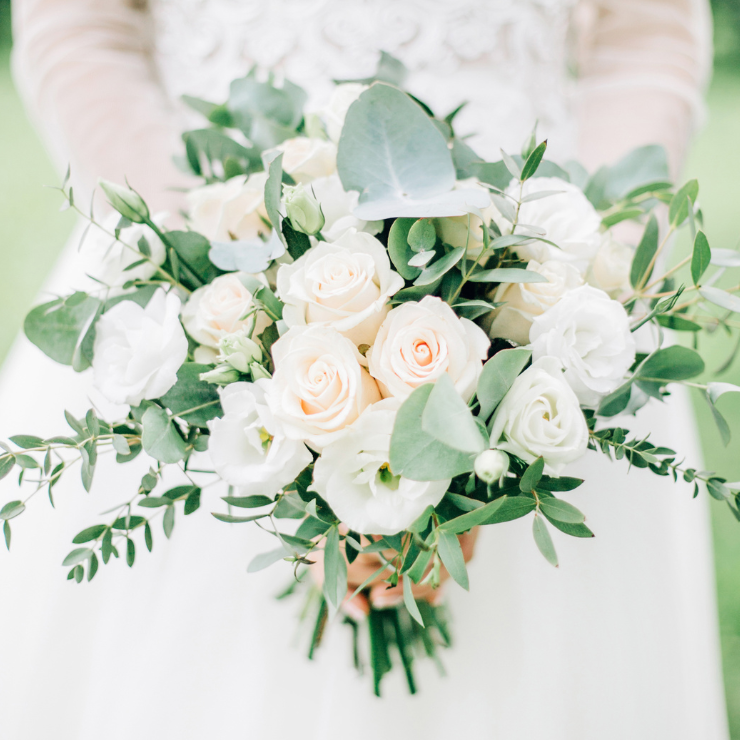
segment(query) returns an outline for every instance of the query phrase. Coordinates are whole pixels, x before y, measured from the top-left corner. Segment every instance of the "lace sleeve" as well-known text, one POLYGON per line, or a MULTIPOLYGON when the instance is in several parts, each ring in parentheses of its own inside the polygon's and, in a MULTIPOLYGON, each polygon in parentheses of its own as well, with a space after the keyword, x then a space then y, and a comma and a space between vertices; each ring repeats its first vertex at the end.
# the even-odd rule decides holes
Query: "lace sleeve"
POLYGON ((30 113, 61 169, 71 164, 75 187, 82 193, 89 192, 99 176, 122 183, 124 177, 147 198, 154 209, 177 213, 182 196, 168 188, 187 185, 187 178, 174 167, 171 156, 182 148, 178 141, 179 125, 157 80, 150 54, 148 12, 128 0, 14 0, 13 15, 15 44, 12 58, 15 80, 30 113))
POLYGON ((707 0, 600 0, 581 4, 581 40, 577 102, 580 156, 582 161, 591 168, 614 160, 636 146, 651 143, 659 143, 666 146, 674 173, 680 166, 692 131, 703 118, 703 94, 711 72, 711 16, 707 0))

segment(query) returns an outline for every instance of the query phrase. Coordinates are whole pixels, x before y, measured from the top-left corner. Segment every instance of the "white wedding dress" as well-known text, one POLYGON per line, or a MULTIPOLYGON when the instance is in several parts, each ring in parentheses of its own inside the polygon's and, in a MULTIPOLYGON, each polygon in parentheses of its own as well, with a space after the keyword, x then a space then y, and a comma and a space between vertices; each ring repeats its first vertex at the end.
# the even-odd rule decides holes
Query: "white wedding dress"
MULTIPOLYGON (((0 733, 3 740, 281 740, 285 738, 486 738, 512 740, 725 740, 727 733, 721 679, 707 506, 704 496, 692 501, 690 488, 591 454, 570 472, 588 480, 570 499, 587 514, 593 541, 555 535, 561 566, 556 571, 537 553, 527 519, 490 527, 482 533, 471 569, 471 592, 448 588, 456 645, 444 655, 447 678, 419 663, 420 695, 408 696, 400 674, 385 679, 383 700, 373 698, 368 680, 353 673, 346 627, 333 625, 314 664, 294 645, 296 603, 274 601, 281 566, 247 576, 248 560, 275 545, 257 531, 219 523, 208 514, 220 506, 216 490, 205 491, 202 511, 178 520, 170 542, 157 530, 151 556, 141 544, 133 570, 118 561, 103 567, 91 584, 69 584, 60 565, 75 533, 98 520, 98 513, 133 495, 142 466, 100 468, 91 494, 85 495, 74 474, 56 489, 56 511, 40 499, 13 523, 13 550, 0 554, 0 733)), ((664 142, 678 166, 700 103, 709 57, 707 6, 699 0, 607 0, 589 5, 558 0, 155 0, 149 9, 120 0, 17 0, 14 13, 16 32, 15 71, 21 90, 61 164, 70 159, 80 194, 100 175, 121 181, 124 175, 159 208, 175 211, 182 195, 163 188, 188 182, 169 163, 186 115, 174 101, 182 92, 218 100, 230 79, 247 71, 252 62, 280 70, 307 89, 315 106, 330 92, 327 80, 371 74, 381 47, 402 59, 412 71, 408 86, 444 114, 466 99, 459 127, 478 134, 473 145, 494 158, 500 146, 516 151, 536 118, 559 160, 577 154, 591 166, 614 159, 635 145, 664 142)), ((0 393, 0 433, 63 434, 63 407, 81 414, 88 406, 89 380, 46 359, 21 338, 5 366, 0 393)), ((699 462, 692 417, 683 396, 629 423, 638 432, 654 426, 656 439, 699 462)), ((65 292, 81 278, 72 244, 51 278, 49 289, 65 292)), ((16 497, 13 480, 4 480, 1 503, 16 497)))

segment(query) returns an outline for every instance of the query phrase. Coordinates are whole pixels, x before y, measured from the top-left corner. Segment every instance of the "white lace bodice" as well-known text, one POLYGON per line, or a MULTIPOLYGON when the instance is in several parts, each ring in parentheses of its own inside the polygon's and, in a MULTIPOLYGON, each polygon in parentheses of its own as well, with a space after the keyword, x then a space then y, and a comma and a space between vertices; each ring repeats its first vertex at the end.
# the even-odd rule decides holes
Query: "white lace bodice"
POLYGON ((411 72, 405 85, 443 116, 463 101, 470 103, 457 120, 461 133, 476 133, 481 154, 497 155, 499 146, 516 151, 537 119, 542 133, 552 137, 551 155, 569 156, 574 144, 569 106, 569 30, 575 0, 153 0, 151 7, 155 25, 155 53, 162 80, 173 98, 186 93, 214 100, 225 98, 229 81, 247 72, 252 65, 280 72, 309 91, 311 105, 318 106, 330 96, 333 78, 358 78, 373 73, 381 48, 402 60, 411 72))

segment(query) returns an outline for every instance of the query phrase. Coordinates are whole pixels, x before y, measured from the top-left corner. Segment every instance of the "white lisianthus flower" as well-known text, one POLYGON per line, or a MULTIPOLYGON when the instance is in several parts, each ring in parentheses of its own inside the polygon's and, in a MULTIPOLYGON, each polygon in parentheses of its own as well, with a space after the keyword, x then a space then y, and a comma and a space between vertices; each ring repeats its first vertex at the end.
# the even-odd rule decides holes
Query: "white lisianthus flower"
POLYGON ((227 483, 238 488, 244 495, 264 495, 272 497, 285 486, 292 482, 312 460, 312 455, 302 442, 285 437, 280 423, 274 416, 266 402, 265 396, 271 380, 260 380, 254 383, 236 382, 219 391, 224 415, 207 423, 211 433, 208 450, 216 472, 227 483))
POLYGON ((272 345, 271 351, 276 370, 268 394, 268 402, 276 417, 283 422, 286 435, 294 439, 307 440, 313 448, 319 450, 343 434, 345 427, 354 422, 369 405, 380 400, 380 393, 376 383, 363 366, 365 361, 352 342, 332 328, 321 326, 309 326, 292 328, 272 345))
POLYGON ((611 234, 607 232, 596 255, 586 280, 592 285, 603 290, 611 296, 616 297, 631 289, 630 280, 631 267, 634 256, 634 250, 628 246, 614 239, 611 234))
POLYGON ((159 398, 175 384, 178 370, 187 358, 188 343, 179 318, 181 302, 175 294, 157 290, 145 308, 132 301, 123 300, 101 316, 96 325, 93 362, 94 384, 109 401, 138 406, 142 400, 159 398))
POLYGON ((240 372, 245 373, 249 372, 250 367, 253 362, 261 362, 263 358, 262 352, 259 345, 242 330, 222 336, 219 342, 219 351, 218 360, 228 364, 232 367, 240 372))
MULTIPOLYGON (((524 203, 520 207, 518 220, 520 224, 545 230, 545 238, 557 244, 559 249, 544 242, 535 240, 517 248, 518 255, 525 260, 536 260, 541 263, 551 260, 568 262, 574 265, 582 274, 586 273, 601 243, 601 217, 579 187, 558 178, 531 178, 524 183, 521 193, 523 197, 544 191, 560 191, 559 193, 524 203)), ((519 183, 512 183, 506 191, 519 200, 520 188, 519 183)), ((500 216, 499 225, 503 233, 511 233, 511 224, 500 216)), ((518 228, 517 233, 524 230, 518 228)))
POLYGON ((319 113, 325 122, 328 136, 336 144, 339 142, 346 115, 349 108, 369 86, 359 83, 344 83, 336 87, 328 106, 319 113))
MULTIPOLYGON (((442 241, 454 247, 467 247, 470 254, 477 255, 482 249, 484 244, 483 235, 483 221, 476 214, 442 218, 435 219, 436 233, 442 241)), ((482 186, 474 177, 466 180, 456 182, 453 190, 463 189, 480 191, 488 197, 489 206, 480 211, 487 226, 494 219, 498 212, 490 201, 490 191, 482 186)))
POLYGON ((404 286, 404 279, 391 268, 387 250, 375 237, 351 229, 335 243, 320 242, 293 263, 281 265, 277 275, 277 292, 284 304, 283 319, 289 327, 311 324, 330 326, 359 345, 373 343, 379 328, 388 312, 387 300, 404 286))
POLYGON ((191 228, 213 241, 251 240, 269 232, 263 220, 267 215, 264 205, 264 190, 268 174, 261 172, 252 174, 247 178, 239 176, 230 179, 223 183, 215 183, 191 190, 187 195, 191 228))
POLYGON ((283 185, 283 197, 287 216, 294 230, 310 235, 314 235, 322 229, 325 223, 320 204, 312 193, 306 190, 302 184, 294 186, 283 185))
POLYGON ((501 337, 522 344, 528 344, 530 328, 534 317, 541 314, 556 304, 565 293, 583 284, 583 278, 575 267, 567 263, 550 260, 543 264, 531 259, 526 268, 547 278, 547 282, 519 283, 502 284, 495 291, 493 297, 494 302, 505 302, 505 305, 488 315, 484 324, 490 337, 501 337))
POLYGON ((584 406, 595 408, 603 396, 615 390, 621 383, 635 358, 635 343, 630 330, 628 315, 620 302, 611 299, 604 291, 585 285, 567 293, 553 308, 534 319, 530 334, 534 359, 545 356, 555 356, 564 368, 564 376, 584 406))
POLYGON ((303 136, 284 141, 275 148, 283 152, 282 167, 283 171, 289 174, 298 183, 306 184, 317 178, 330 176, 336 172, 336 160, 337 152, 336 147, 332 142, 317 138, 310 138, 303 136))
POLYGON ((406 302, 391 310, 379 330, 374 344, 368 353, 369 371, 377 380, 384 397, 391 396, 406 399, 418 386, 434 381, 445 373, 449 374, 458 392, 467 402, 474 393, 490 343, 484 331, 470 320, 458 317, 450 306, 437 297, 426 296, 419 302, 406 302))
MULTIPOLYGON (((188 334, 202 345, 218 349, 220 338, 238 331, 248 325, 252 318, 243 318, 254 306, 252 294, 239 278, 239 273, 229 273, 215 278, 212 282, 194 291, 189 298, 183 310, 182 321, 188 334)), ((262 311, 255 313, 256 321, 255 333, 260 333, 270 321, 262 311)), ((254 276, 265 282, 263 276, 254 276)))
POLYGON ((580 458, 586 451, 589 437, 587 425, 575 394, 563 377, 562 369, 558 359, 551 357, 542 357, 537 360, 517 378, 494 414, 490 440, 497 448, 515 455, 530 464, 541 456, 545 463, 545 473, 558 475, 566 465, 580 458))
MULTIPOLYGON (((134 224, 121 231, 119 242, 109 235, 114 231, 121 217, 117 212, 112 212, 103 221, 100 228, 92 226, 82 245, 80 253, 84 262, 84 270, 89 275, 112 288, 120 288, 127 282, 133 280, 147 280, 155 274, 157 267, 163 264, 166 258, 166 250, 160 239, 148 226, 141 224, 134 224), (126 270, 130 265, 145 259, 143 254, 139 253, 139 242, 143 236, 150 250, 149 258, 131 269, 126 270)), ((153 217, 154 222, 159 224, 164 219, 165 213, 153 217)))
POLYGON ((474 464, 474 471, 476 476, 485 483, 491 484, 501 480, 508 470, 510 461, 508 455, 500 450, 492 449, 488 449, 480 453, 476 458, 474 464))
POLYGON ((351 228, 374 235, 382 231, 383 221, 366 221, 357 218, 352 214, 358 204, 359 194, 355 191, 345 191, 337 174, 327 176, 312 181, 310 185, 311 190, 320 204, 325 221, 322 230, 322 234, 327 241, 335 241, 351 228))
POLYGON ((394 475, 388 466, 391 435, 399 402, 394 399, 387 399, 368 408, 350 428, 342 438, 325 447, 314 468, 313 488, 324 498, 341 521, 354 531, 363 534, 391 535, 404 530, 418 518, 429 505, 435 506, 443 499, 451 480, 421 482, 394 475))

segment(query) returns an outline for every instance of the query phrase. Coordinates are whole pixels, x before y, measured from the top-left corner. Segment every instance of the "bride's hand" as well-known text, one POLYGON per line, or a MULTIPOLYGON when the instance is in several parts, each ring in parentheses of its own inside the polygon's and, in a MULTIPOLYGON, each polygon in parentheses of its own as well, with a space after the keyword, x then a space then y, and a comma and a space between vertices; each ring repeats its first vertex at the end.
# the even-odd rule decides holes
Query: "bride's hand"
MULTIPOLYGON (((403 583, 390 588, 383 580, 388 575, 387 570, 368 583, 369 593, 365 592, 356 595, 350 602, 349 598, 359 586, 382 566, 382 561, 377 554, 360 554, 348 568, 348 591, 342 609, 351 616, 366 615, 369 611, 369 601, 379 608, 399 605, 403 600, 403 583)), ((478 527, 458 537, 466 563, 472 560, 478 527)), ((432 603, 440 598, 441 588, 434 589, 428 584, 415 584, 412 589, 416 600, 424 599, 432 603)), ((316 559, 317 563, 311 567, 312 576, 319 585, 323 582, 323 557, 313 557, 321 553, 312 553, 312 559, 316 559)), ((441 584, 450 577, 443 565, 440 574, 441 584)))

